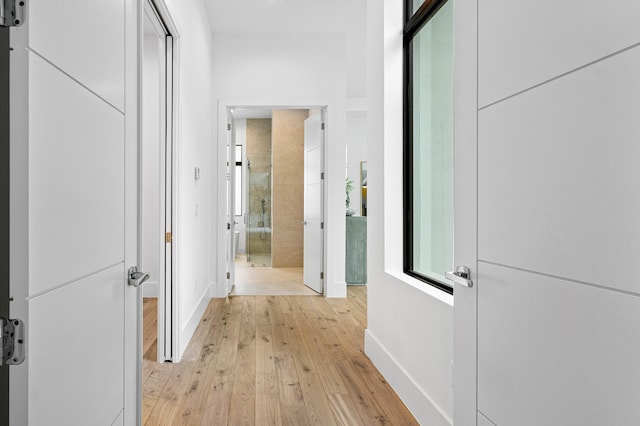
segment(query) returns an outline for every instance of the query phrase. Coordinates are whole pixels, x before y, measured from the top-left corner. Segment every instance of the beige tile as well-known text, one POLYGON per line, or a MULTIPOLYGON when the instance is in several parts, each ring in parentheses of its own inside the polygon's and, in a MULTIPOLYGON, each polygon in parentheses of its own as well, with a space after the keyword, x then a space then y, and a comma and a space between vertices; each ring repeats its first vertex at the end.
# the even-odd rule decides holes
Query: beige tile
POLYGON ((245 255, 238 255, 236 258, 236 283, 231 295, 318 295, 303 284, 303 267, 288 268, 266 267, 252 267, 247 264, 245 255))
POLYGON ((273 205, 274 213, 288 215, 297 215, 301 217, 304 211, 304 186, 302 183, 296 184, 287 184, 283 185, 274 183, 273 200, 273 205))

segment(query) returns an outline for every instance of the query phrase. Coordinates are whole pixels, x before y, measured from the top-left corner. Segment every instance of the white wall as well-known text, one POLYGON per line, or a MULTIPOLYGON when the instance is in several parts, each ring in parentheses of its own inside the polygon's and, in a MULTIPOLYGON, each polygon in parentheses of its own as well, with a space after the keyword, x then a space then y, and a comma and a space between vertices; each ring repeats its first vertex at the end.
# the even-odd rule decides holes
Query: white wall
POLYGON ((436 425, 452 424, 453 402, 451 363, 453 356, 453 297, 405 275, 402 271, 402 113, 403 109, 402 90, 402 42, 403 2, 399 0, 388 1, 377 0, 368 2, 368 122, 368 215, 368 326, 365 336, 365 351, 421 424, 436 425))
MULTIPOLYGON (((275 34, 235 35, 216 34, 213 39, 214 64, 213 83, 214 98, 222 105, 269 106, 318 106, 329 105, 328 111, 327 130, 329 141, 327 148, 326 181, 328 192, 326 223, 328 250, 326 275, 327 295, 340 297, 346 295, 346 285, 344 281, 344 179, 346 119, 345 107, 346 101, 346 38, 344 34, 297 34, 279 35, 275 34)), ((223 204, 219 204, 214 222, 218 225, 212 234, 218 253, 224 248, 217 243, 225 231, 219 216, 224 212, 223 204)), ((221 181, 224 177, 224 172, 218 169, 218 186, 214 190, 214 198, 224 203, 221 181)), ((225 144, 224 125, 218 127, 218 120, 225 115, 219 111, 214 123, 218 130, 218 144, 225 144)), ((212 275, 220 277, 223 272, 224 262, 219 261, 212 275)), ((224 296, 224 285, 219 282, 217 296, 224 296)), ((219 153, 213 153, 213 164, 219 165, 219 153)))
POLYGON ((351 208, 357 209, 355 215, 361 215, 361 201, 360 172, 361 162, 367 161, 367 153, 368 149, 367 138, 367 115, 366 111, 347 111, 347 175, 353 182, 354 188, 350 195, 351 208))
POLYGON ((161 240, 160 219, 160 126, 159 122, 160 106, 159 92, 160 86, 160 75, 159 66, 160 62, 159 41, 156 35, 145 34, 143 44, 144 48, 143 57, 143 85, 142 92, 143 96, 142 145, 142 181, 141 185, 142 199, 141 205, 142 225, 142 258, 140 269, 150 274, 149 280, 142 286, 143 292, 143 297, 157 297, 160 278, 160 244, 161 240))
POLYGON ((195 329, 208 302, 209 289, 212 280, 210 266, 212 262, 211 243, 211 178, 213 170, 208 160, 211 156, 212 130, 212 119, 215 115, 211 97, 212 59, 211 32, 202 1, 165 0, 178 31, 178 120, 177 126, 178 166, 176 171, 179 180, 177 205, 178 209, 178 222, 174 229, 175 236, 174 243, 178 245, 177 300, 179 337, 178 348, 181 356, 195 329), (194 180, 194 169, 197 165, 200 169, 201 180, 194 180))

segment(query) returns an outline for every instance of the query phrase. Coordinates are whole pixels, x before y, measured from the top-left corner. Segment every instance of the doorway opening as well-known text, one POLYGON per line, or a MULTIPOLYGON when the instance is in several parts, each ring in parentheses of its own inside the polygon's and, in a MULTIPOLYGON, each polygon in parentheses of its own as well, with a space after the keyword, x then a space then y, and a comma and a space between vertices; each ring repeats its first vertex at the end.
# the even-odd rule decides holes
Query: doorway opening
MULTIPOLYGON (((175 235, 175 184, 176 176, 174 172, 175 157, 174 131, 175 31, 166 10, 160 2, 145 0, 144 5, 143 28, 142 91, 142 134, 140 152, 140 249, 141 269, 151 275, 149 281, 143 285, 144 306, 157 303, 157 320, 152 324, 143 324, 145 331, 151 327, 157 328, 157 340, 145 337, 143 344, 143 355, 145 359, 161 362, 173 361, 176 351, 175 321, 176 309, 174 278, 176 254, 173 242, 175 235)), ((154 333, 143 333, 148 336, 154 333)))
POLYGON ((324 108, 294 107, 280 108, 230 107, 228 117, 227 162, 229 166, 227 177, 228 250, 227 255, 228 287, 230 295, 315 295, 323 293, 324 257, 324 108))

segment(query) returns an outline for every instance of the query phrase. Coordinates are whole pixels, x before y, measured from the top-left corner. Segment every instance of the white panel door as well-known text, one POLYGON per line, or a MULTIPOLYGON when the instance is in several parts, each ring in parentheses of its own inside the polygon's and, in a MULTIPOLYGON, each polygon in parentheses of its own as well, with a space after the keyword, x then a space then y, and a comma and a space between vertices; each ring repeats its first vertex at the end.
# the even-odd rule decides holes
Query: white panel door
POLYGON ((480 0, 480 22, 478 36, 481 41, 479 56, 480 108, 524 90, 603 57, 634 45, 640 37, 640 28, 637 24, 637 18, 640 14, 640 2, 624 0, 609 0, 604 7, 594 0, 544 0, 533 2, 506 0, 480 0))
POLYGON ((136 234, 137 207, 135 189, 137 185, 136 144, 136 87, 131 85, 131 96, 125 97, 125 78, 135 80, 136 66, 133 60, 129 73, 125 72, 125 55, 135 51, 137 43, 136 7, 129 0, 57 1, 29 1, 25 24, 11 32, 12 113, 11 132, 12 157, 11 242, 11 268, 12 316, 25 319, 27 360, 11 370, 11 424, 47 425, 134 424, 136 416, 136 384, 137 366, 136 343, 138 290, 127 285, 127 269, 135 264, 136 234), (125 25, 132 26, 130 47, 125 49, 125 25))
POLYGON ((632 24, 636 6, 618 0, 600 14, 598 1, 580 2, 580 7, 557 6, 543 15, 532 13, 527 1, 496 2, 456 1, 456 263, 466 263, 472 270, 473 288, 455 286, 454 423, 468 425, 636 425, 640 416, 640 364, 640 287, 633 274, 625 271, 627 264, 633 271, 640 251, 640 199, 637 195, 640 126, 637 112, 640 108, 640 87, 637 76, 640 65, 640 34, 632 24), (567 56, 568 31, 577 34, 590 33, 579 49, 567 56), (477 104, 477 94, 511 95, 491 105, 477 104), (520 44, 523 32, 534 27, 547 32, 520 44), (517 47, 518 56, 494 44, 499 37, 517 47), (514 78, 488 77, 496 67, 514 78), (515 95, 515 83, 524 90, 530 77, 536 86, 515 95), (545 82, 551 66, 559 77, 545 82), (534 62, 515 63, 530 55, 534 62), (476 39, 476 23, 480 26, 479 45, 476 39), (530 44, 545 43, 541 49, 530 44))
POLYGON ((323 293, 323 280, 321 276, 323 269, 323 205, 322 201, 323 193, 323 181, 321 178, 322 169, 323 134, 321 114, 315 114, 305 120, 304 125, 304 240, 303 276, 305 285, 319 293, 323 293))
POLYGON ((637 379, 640 375, 640 320, 640 297, 502 266, 480 262, 478 274, 479 292, 478 303, 478 410, 497 425, 537 426, 542 425, 637 425, 640 418, 640 383, 637 379))

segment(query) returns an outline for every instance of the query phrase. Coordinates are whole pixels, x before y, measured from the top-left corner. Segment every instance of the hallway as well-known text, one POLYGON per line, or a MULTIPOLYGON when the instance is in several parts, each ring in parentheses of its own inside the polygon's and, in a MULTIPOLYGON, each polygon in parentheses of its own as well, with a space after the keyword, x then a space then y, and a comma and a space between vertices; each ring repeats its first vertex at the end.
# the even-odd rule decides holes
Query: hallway
POLYGON ((235 267, 235 284, 231 294, 233 296, 248 295, 255 296, 259 295, 264 296, 268 295, 305 296, 313 296, 318 294, 303 284, 303 267, 297 267, 278 268, 268 267, 253 267, 251 263, 248 263, 244 254, 240 254, 236 256, 235 267))
POLYGON ((363 353, 363 335, 366 324, 366 287, 349 287, 348 299, 329 299, 321 297, 287 296, 233 296, 226 299, 212 299, 181 362, 177 364, 158 364, 153 361, 155 354, 155 299, 144 299, 145 333, 143 371, 143 425, 199 424, 208 425, 264 425, 268 424, 295 425, 317 424, 370 425, 379 424, 406 425, 418 424, 394 392, 363 353))

